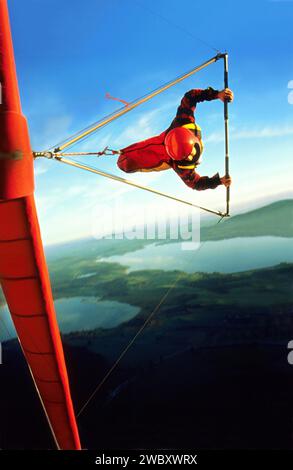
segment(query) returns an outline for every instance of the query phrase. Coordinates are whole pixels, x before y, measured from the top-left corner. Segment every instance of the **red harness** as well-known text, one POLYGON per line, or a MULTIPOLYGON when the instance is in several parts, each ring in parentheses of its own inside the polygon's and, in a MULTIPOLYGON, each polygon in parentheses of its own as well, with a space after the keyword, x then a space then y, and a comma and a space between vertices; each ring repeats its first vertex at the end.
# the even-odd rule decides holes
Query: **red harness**
POLYGON ((121 154, 117 162, 118 167, 125 172, 129 173, 138 171, 144 169, 153 169, 159 167, 163 162, 170 163, 170 158, 166 151, 164 143, 165 139, 166 131, 165 131, 159 135, 131 145, 121 150, 121 154))

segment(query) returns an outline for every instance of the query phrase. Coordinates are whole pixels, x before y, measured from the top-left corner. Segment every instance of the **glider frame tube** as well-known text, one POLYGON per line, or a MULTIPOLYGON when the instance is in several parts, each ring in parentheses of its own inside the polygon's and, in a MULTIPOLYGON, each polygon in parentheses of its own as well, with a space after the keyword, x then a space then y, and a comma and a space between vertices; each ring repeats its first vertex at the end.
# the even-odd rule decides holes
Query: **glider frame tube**
POLYGON ((61 449, 80 449, 79 436, 70 391, 62 344, 55 313, 52 293, 39 226, 34 197, 33 158, 26 120, 21 111, 21 107, 7 4, 7 0, 0 0, 0 75, 2 83, 2 101, 0 105, 0 274, 1 285, 22 347, 57 446, 61 449))

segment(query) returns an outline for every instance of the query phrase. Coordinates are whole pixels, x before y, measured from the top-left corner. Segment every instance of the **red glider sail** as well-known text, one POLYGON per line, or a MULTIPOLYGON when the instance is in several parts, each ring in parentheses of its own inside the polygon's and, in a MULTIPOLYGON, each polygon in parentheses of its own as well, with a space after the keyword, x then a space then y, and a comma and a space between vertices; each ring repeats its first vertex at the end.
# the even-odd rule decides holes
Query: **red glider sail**
POLYGON ((73 408, 60 334, 56 319, 49 277, 41 237, 33 194, 34 190, 33 160, 26 120, 22 114, 17 81, 7 4, 6 0, 0 0, 0 79, 2 91, 2 100, 0 104, 0 278, 3 291, 25 356, 31 372, 58 448, 63 449, 80 449, 80 444, 77 426, 73 408))

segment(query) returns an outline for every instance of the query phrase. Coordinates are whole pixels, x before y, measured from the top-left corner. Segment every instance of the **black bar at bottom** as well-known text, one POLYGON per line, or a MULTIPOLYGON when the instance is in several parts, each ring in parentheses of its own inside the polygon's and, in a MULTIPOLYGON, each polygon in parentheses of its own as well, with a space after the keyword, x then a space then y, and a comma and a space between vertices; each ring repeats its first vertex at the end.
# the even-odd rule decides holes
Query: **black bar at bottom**
POLYGON ((285 468, 285 464, 293 462, 293 451, 289 450, 200 450, 193 449, 178 450, 163 449, 159 450, 127 450, 65 451, 0 451, 0 466, 7 469, 9 465, 21 465, 21 469, 26 465, 31 466, 35 463, 39 468, 56 465, 65 465, 69 467, 80 466, 94 466, 97 468, 107 465, 111 465, 117 468, 129 468, 143 465, 147 466, 164 465, 181 465, 200 468, 208 466, 211 468, 246 468, 248 469, 257 467, 259 463, 263 469, 266 464, 274 468, 285 468), (3 464, 8 465, 4 467, 3 464))

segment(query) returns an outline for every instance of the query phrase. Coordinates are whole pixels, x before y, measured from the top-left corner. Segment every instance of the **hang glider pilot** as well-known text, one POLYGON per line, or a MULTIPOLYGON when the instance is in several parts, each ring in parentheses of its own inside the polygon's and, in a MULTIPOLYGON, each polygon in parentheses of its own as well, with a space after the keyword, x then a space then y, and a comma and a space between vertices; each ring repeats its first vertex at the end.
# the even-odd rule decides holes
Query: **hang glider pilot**
POLYGON ((200 176, 195 170, 201 162, 201 157, 204 147, 201 134, 201 129, 195 122, 194 112, 198 103, 204 101, 208 101, 219 99, 224 102, 232 102, 234 97, 233 93, 228 87, 220 92, 210 87, 206 89, 192 89, 185 94, 177 111, 176 116, 168 129, 159 135, 131 145, 119 151, 120 155, 117 162, 118 167, 126 173, 157 171, 172 169, 178 174, 185 184, 193 189, 200 190, 213 189, 220 185, 230 186, 231 182, 231 176, 224 176, 220 177, 218 173, 211 177, 205 176, 200 176))

